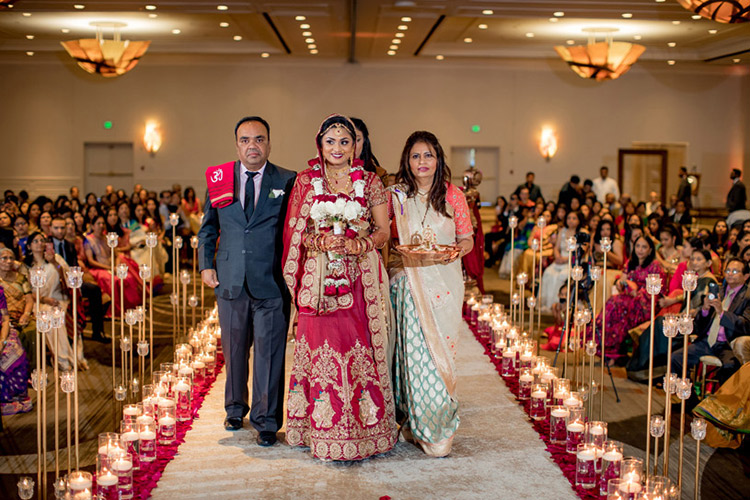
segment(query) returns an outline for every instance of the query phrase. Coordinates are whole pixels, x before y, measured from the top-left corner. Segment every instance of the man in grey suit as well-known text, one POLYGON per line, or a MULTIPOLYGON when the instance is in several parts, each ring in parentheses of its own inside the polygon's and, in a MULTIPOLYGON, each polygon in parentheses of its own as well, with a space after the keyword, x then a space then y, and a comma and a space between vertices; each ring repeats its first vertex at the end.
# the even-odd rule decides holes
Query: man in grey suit
POLYGON ((270 127, 261 117, 253 116, 241 119, 235 128, 236 148, 239 160, 234 162, 233 200, 217 209, 207 195, 204 211, 205 215, 199 234, 199 260, 202 279, 216 294, 227 373, 225 392, 225 430, 237 430, 242 428, 244 416, 250 411, 249 421, 259 432, 257 441, 260 446, 272 446, 276 441, 276 433, 283 423, 284 359, 290 305, 281 267, 283 227, 287 202, 296 174, 267 161, 270 153, 270 127), (248 407, 249 350, 254 346, 252 405, 248 407))

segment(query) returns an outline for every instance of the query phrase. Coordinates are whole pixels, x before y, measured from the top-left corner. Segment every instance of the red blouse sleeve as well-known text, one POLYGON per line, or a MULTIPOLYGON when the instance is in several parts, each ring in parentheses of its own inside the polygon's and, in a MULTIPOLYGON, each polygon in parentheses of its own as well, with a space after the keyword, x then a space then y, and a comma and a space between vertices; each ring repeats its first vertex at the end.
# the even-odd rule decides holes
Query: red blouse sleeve
POLYGON ((464 195, 455 185, 449 183, 446 194, 446 201, 454 208, 454 220, 457 238, 467 237, 473 235, 473 228, 471 222, 468 205, 464 195))

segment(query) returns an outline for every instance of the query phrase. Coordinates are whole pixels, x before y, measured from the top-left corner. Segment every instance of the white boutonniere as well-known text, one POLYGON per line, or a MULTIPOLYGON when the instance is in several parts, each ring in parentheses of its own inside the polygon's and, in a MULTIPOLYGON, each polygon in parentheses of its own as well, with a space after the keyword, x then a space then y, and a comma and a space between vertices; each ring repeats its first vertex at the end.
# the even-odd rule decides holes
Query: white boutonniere
POLYGON ((270 193, 269 194, 269 198, 274 199, 283 196, 286 192, 282 189, 272 189, 270 193))

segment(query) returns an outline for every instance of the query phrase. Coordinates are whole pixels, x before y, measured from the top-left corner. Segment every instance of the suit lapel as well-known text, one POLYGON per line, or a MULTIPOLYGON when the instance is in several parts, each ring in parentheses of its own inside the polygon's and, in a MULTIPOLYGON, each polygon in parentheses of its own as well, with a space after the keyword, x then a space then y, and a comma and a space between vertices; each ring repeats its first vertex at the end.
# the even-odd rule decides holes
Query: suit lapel
POLYGON ((738 309, 740 302, 744 300, 746 291, 746 285, 743 285, 741 289, 737 292, 733 298, 731 305, 730 303, 729 311, 732 312, 738 309))
POLYGON ((269 162, 266 166, 261 183, 261 186, 258 201, 253 212, 253 214, 248 223, 253 222, 257 215, 263 208, 267 199, 269 196, 271 188, 274 184, 277 173, 275 166, 269 162))

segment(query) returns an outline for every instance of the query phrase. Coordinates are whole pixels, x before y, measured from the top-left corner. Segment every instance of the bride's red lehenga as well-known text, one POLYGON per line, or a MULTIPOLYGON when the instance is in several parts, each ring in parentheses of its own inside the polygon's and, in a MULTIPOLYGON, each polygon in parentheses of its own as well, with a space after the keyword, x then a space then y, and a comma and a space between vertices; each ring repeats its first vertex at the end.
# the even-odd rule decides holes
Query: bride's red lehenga
MULTIPOLYGON (((327 257, 325 253, 310 251, 303 243, 305 233, 314 225, 309 212, 313 204, 312 167, 298 174, 290 199, 284 234, 284 277, 299 311, 294 358, 289 387, 286 436, 289 444, 295 446, 309 446, 313 455, 324 460, 358 460, 391 450, 397 440, 394 412, 394 403, 389 371, 389 328, 388 278, 378 252, 373 249, 362 256, 345 256, 352 290, 342 295, 325 295, 323 282, 326 272, 327 257)), ((373 173, 365 172, 367 210, 369 219, 371 207, 386 203, 386 194, 382 183, 373 173)))

